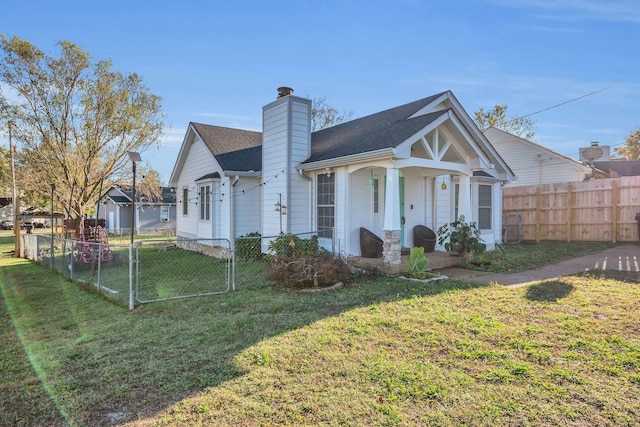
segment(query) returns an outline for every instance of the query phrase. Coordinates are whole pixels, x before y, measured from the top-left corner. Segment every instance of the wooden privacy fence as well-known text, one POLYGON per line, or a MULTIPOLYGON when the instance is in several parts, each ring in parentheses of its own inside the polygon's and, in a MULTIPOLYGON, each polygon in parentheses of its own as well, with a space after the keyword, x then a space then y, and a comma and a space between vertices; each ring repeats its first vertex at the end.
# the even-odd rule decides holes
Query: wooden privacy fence
POLYGON ((503 188, 503 215, 520 215, 522 222, 522 240, 549 241, 638 241, 638 227, 635 218, 636 212, 640 211, 640 176, 626 177, 593 180, 581 182, 546 184, 534 186, 510 187, 503 188))

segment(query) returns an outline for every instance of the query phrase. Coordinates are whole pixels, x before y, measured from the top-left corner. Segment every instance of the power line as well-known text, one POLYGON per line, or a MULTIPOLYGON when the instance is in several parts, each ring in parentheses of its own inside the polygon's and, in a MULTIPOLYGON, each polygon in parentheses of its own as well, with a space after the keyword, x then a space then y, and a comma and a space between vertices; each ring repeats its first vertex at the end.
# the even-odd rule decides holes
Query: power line
POLYGON ((514 118, 506 122, 507 123, 522 119, 553 109, 567 104, 587 97, 608 90, 618 85, 611 85, 595 91, 569 100, 540 110, 534 112, 526 115, 514 118))

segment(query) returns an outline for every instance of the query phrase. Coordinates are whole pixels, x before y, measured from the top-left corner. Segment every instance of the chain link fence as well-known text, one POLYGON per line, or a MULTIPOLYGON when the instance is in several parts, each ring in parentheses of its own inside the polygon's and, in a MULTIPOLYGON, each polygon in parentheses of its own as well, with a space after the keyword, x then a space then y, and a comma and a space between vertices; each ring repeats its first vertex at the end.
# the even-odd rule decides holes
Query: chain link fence
POLYGON ((220 294, 228 292, 231 287, 232 278, 231 269, 232 254, 230 241, 226 239, 157 239, 135 242, 135 289, 136 301, 142 303, 171 299, 220 294))
POLYGON ((268 264, 276 253, 301 253, 315 247, 334 253, 333 238, 319 237, 317 232, 271 236, 261 236, 255 232, 235 239, 233 243, 226 239, 198 239, 162 238, 139 240, 132 244, 109 242, 109 236, 95 228, 76 240, 58 238, 40 234, 23 235, 24 256, 44 266, 55 269, 59 274, 91 287, 107 298, 132 309, 138 304, 171 299, 221 294, 238 287, 249 288, 264 286, 270 284, 267 278, 268 264))
POLYGON ((333 229, 329 229, 321 234, 315 231, 293 234, 284 234, 273 236, 262 236, 257 232, 252 233, 236 238, 234 243, 234 276, 236 285, 243 288, 258 286, 269 283, 267 278, 268 264, 276 253, 289 252, 294 254, 303 252, 315 247, 321 248, 332 254, 336 253, 333 236, 333 229), (332 237, 317 237, 324 234, 332 237))

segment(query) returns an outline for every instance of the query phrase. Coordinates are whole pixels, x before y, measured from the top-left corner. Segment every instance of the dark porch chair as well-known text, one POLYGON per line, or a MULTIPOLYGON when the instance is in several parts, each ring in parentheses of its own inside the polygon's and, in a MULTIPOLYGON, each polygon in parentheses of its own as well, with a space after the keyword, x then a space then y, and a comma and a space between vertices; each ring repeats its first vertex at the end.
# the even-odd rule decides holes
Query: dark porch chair
POLYGON ((360 245, 362 257, 369 258, 381 258, 383 249, 383 240, 369 230, 361 226, 360 231, 360 245))
POLYGON ((435 250, 436 239, 436 235, 434 231, 427 227, 422 225, 416 225, 413 229, 414 247, 423 247, 425 253, 432 252, 435 250))

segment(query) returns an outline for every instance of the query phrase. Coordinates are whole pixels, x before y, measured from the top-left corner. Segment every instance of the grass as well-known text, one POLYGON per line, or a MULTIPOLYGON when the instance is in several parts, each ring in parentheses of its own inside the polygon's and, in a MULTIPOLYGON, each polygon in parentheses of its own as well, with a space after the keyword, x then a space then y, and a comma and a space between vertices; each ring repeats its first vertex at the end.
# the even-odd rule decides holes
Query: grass
MULTIPOLYGON (((450 280, 430 285, 387 278, 362 279, 336 292, 302 294, 257 281, 222 296, 179 300, 144 305, 131 312, 83 290, 46 269, 20 259, 1 258, 0 287, 4 303, 0 310, 2 333, 0 400, 0 425, 128 425, 132 426, 261 425, 595 425, 604 426, 635 425, 640 416, 640 324, 636 313, 640 302, 640 276, 630 273, 613 273, 566 277, 519 288, 474 285, 450 280)), ((0 249, 7 243, 0 238, 0 249)))
POLYGON ((495 272, 519 272, 538 268, 549 264, 561 262, 570 259, 599 252, 616 244, 608 242, 574 242, 570 243, 562 242, 525 242, 515 245, 502 245, 502 250, 489 251, 471 260, 462 261, 460 266, 472 269, 495 272))

